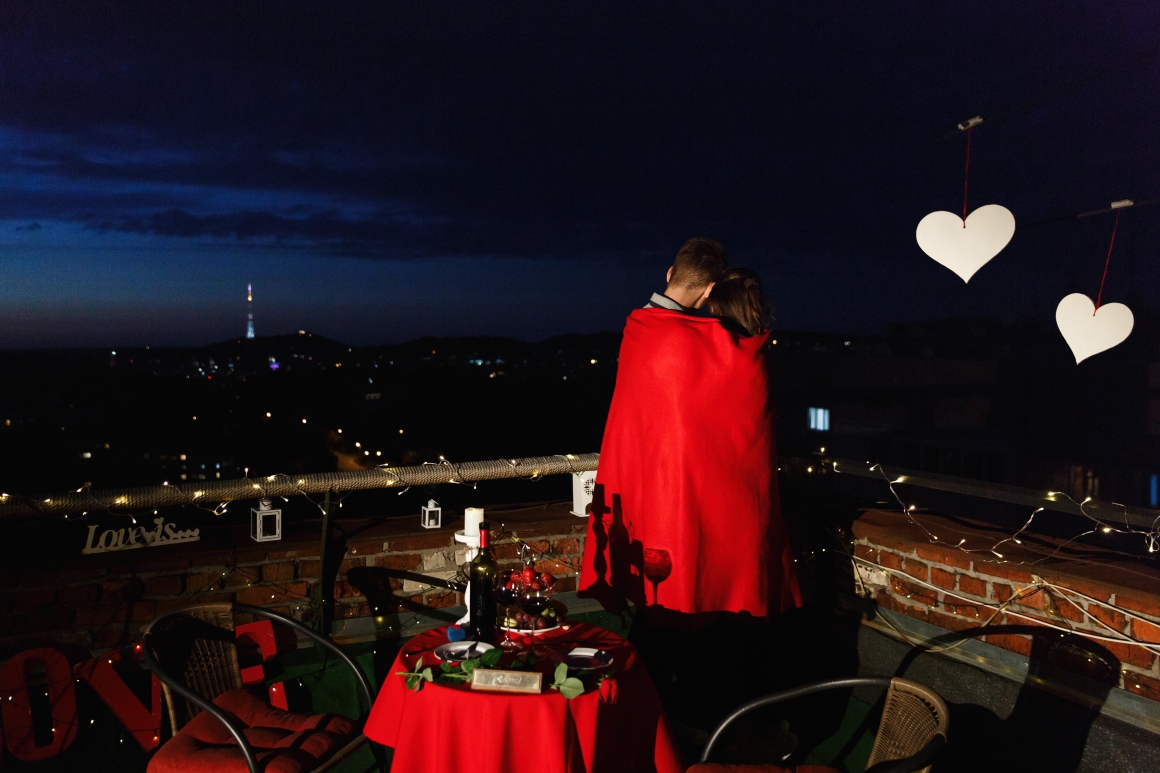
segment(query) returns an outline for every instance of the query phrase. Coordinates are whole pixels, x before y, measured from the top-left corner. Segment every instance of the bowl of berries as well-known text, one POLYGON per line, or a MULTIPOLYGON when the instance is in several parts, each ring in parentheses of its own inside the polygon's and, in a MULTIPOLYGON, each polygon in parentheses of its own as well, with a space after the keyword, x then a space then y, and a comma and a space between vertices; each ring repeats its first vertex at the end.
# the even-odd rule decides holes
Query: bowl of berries
POLYGON ((548 572, 538 573, 530 567, 512 571, 497 590, 496 596, 498 601, 505 609, 501 630, 535 635, 556 628, 565 621, 567 612, 566 605, 552 599, 552 588, 556 579, 548 572))

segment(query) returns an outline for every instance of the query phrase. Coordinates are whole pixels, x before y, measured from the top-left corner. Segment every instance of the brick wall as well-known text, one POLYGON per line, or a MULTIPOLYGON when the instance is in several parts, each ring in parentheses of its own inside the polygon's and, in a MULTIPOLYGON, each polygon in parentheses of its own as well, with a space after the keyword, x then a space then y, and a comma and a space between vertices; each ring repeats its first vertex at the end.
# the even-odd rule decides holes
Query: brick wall
MULTIPOLYGON (((1160 573, 1136 562, 1119 563, 1109 551, 1106 564, 1086 548, 1084 561, 1075 561, 1063 553, 1048 561, 1039 560, 1053 549, 1052 543, 1036 552, 1009 541, 1000 546, 1001 560, 988 549, 1006 536, 981 525, 972 527, 926 515, 920 516, 925 532, 899 513, 870 510, 854 523, 855 555, 886 570, 887 587, 869 589, 879 606, 955 632, 979 627, 996 613, 995 605, 1007 604, 991 625, 1038 625, 1046 623, 1071 629, 1077 634, 1114 635, 1090 617, 1140 641, 1160 644, 1160 573), (1139 620, 1063 591, 1037 587, 1041 581, 1073 591, 1145 618, 1139 620), (965 553, 956 546, 962 539, 966 548, 978 551, 965 553)), ((1160 664, 1156 655, 1139 645, 1098 641, 1121 661, 1120 688, 1160 701, 1160 664)), ((983 641, 1023 655, 1031 655, 1032 641, 1029 635, 1000 633, 978 636, 983 641)))
MULTIPOLYGON (((306 527, 278 542, 260 544, 250 541, 243 526, 210 540, 184 545, 85 556, 75 555, 53 567, 7 567, 0 571, 0 660, 29 647, 75 645, 91 650, 122 646, 136 640, 142 628, 157 615, 191 604, 234 600, 279 611, 309 621, 317 615, 310 593, 319 580, 319 535, 306 527)), ((462 527, 462 519, 450 521, 446 511, 442 530, 424 530, 415 517, 373 525, 343 523, 345 529, 358 535, 348 538, 334 585, 335 619, 391 614, 402 601, 439 608, 463 603, 461 594, 395 578, 375 578, 374 567, 386 567, 451 579, 464 559, 463 546, 453 540, 453 531, 462 527)), ((540 508, 501 518, 509 529, 539 551, 553 555, 536 561, 536 569, 557 575, 557 591, 575 590, 583 546, 585 521, 566 513, 570 506, 540 508)), ((502 569, 519 566, 517 545, 505 537, 494 546, 502 569)))

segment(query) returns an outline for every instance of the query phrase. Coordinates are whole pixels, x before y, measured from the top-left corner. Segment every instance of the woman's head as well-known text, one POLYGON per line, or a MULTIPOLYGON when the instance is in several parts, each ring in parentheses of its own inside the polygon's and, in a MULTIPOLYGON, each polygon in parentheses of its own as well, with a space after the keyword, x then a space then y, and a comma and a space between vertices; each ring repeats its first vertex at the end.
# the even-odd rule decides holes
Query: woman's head
POLYGON ((712 289, 708 300, 709 308, 712 314, 721 318, 726 325, 745 335, 755 335, 768 328, 773 319, 771 309, 761 288, 760 280, 755 271, 741 267, 727 268, 712 289))

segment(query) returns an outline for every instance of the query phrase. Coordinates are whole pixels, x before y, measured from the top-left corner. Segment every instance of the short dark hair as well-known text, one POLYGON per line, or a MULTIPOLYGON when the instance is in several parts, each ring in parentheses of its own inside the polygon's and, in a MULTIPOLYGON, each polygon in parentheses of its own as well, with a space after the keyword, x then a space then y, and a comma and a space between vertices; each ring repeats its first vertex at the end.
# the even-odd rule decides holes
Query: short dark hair
POLYGON ((719 242, 705 238, 692 238, 685 242, 678 252, 674 261, 670 283, 692 289, 704 287, 711 283, 717 281, 727 266, 724 248, 719 242))

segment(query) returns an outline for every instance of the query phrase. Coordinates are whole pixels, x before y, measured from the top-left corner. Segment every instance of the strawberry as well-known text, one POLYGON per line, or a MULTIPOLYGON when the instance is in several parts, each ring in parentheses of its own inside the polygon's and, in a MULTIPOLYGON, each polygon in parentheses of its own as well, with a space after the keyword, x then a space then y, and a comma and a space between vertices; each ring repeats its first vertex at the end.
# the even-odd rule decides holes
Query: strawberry
POLYGON ((531 567, 527 567, 522 570, 521 577, 522 581, 526 584, 532 583, 536 578, 536 573, 531 567))
POLYGON ((544 572, 540 577, 540 581, 545 587, 550 587, 554 584, 555 580, 554 576, 548 572, 544 572))

